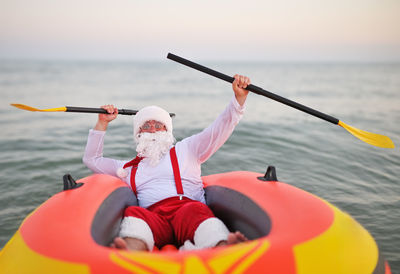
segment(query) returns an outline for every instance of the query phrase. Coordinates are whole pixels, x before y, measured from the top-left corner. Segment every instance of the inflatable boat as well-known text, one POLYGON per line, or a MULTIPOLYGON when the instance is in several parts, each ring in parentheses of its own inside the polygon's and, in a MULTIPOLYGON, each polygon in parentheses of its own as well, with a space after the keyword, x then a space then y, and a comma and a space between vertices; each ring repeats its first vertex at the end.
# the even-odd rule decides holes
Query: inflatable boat
POLYGON ((150 252, 131 252, 108 247, 118 232, 124 208, 129 205, 137 205, 137 201, 130 188, 118 178, 106 175, 94 175, 75 181, 68 175, 64 175, 64 191, 57 193, 31 213, 23 222, 15 234, 0 252, 0 273, 180 273, 364 273, 391 273, 389 265, 379 252, 377 244, 368 232, 351 217, 326 201, 300 189, 278 181, 273 167, 269 167, 265 175, 251 172, 240 171, 206 176, 203 177, 207 203, 213 211, 227 226, 231 231, 239 230, 250 239, 246 242, 230 246, 192 251, 163 250, 150 252))

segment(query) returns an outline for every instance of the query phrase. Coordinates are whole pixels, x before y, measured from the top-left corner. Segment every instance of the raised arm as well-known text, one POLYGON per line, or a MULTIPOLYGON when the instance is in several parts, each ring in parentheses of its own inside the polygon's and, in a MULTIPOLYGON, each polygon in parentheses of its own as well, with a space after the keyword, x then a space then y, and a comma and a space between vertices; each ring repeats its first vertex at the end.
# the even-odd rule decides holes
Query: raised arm
POLYGON ((105 105, 100 107, 104 109, 110 114, 99 114, 98 116, 98 120, 94 128, 96 130, 102 131, 106 131, 109 123, 113 120, 117 118, 118 114, 118 109, 116 108, 112 105, 105 105))
POLYGON ((108 114, 99 114, 97 123, 93 129, 89 131, 88 139, 83 158, 83 163, 90 169, 95 173, 109 174, 110 175, 116 176, 116 170, 122 165, 122 161, 115 160, 110 158, 103 157, 103 147, 105 134, 109 123, 118 117, 118 110, 112 105, 106 105, 101 107, 107 110, 108 114))
POLYGON ((184 140, 182 140, 188 144, 189 148, 200 163, 204 162, 223 145, 230 136, 244 113, 244 106, 248 93, 245 89, 250 83, 250 79, 247 77, 239 75, 234 75, 235 80, 232 85, 232 88, 234 92, 234 97, 226 108, 217 118, 213 123, 201 132, 184 140))
POLYGON ((233 83, 232 84, 232 88, 234 92, 236 100, 241 105, 239 106, 244 106, 244 104, 247 98, 249 91, 245 89, 247 86, 251 84, 250 79, 250 78, 241 75, 235 74, 234 77, 235 79, 233 83))

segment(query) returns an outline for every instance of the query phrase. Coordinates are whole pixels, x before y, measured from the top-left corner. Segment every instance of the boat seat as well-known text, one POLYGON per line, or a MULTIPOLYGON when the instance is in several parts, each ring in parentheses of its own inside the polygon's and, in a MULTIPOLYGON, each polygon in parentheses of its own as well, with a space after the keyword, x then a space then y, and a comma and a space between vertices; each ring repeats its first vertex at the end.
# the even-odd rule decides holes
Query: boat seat
POLYGON ((129 206, 137 206, 138 204, 136 196, 132 192, 130 188, 126 187, 120 187, 110 194, 104 201, 98 210, 96 214, 92 223, 91 230, 91 234, 95 242, 99 244, 104 246, 108 246, 112 243, 114 238, 119 235, 120 225, 123 217, 124 209, 129 206))
MULTIPOLYGON (((210 186, 205 188, 206 198, 206 202, 217 218, 221 219, 226 225, 230 231, 241 231, 247 238, 251 240, 268 235, 271 227, 271 222, 268 216, 260 207, 244 194, 225 187, 217 186, 210 186)), ((124 210, 127 206, 137 206, 138 204, 136 197, 128 187, 122 187, 117 189, 107 197, 98 210, 92 223, 91 230, 92 237, 96 243, 105 246, 109 246, 112 242, 119 232, 124 210)))
POLYGON ((209 186, 205 188, 206 202, 217 218, 221 219, 231 232, 239 231, 245 235, 250 240, 266 236, 269 234, 271 227, 271 220, 267 213, 248 197, 244 194, 236 191, 232 189, 220 186, 209 186))

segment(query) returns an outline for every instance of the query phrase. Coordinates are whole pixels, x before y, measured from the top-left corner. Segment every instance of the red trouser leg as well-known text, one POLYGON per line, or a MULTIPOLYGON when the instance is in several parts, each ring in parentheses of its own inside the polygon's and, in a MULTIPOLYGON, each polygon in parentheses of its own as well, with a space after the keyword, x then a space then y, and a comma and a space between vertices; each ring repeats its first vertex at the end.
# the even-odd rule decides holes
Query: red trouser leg
POLYGON ((177 242, 179 246, 183 245, 186 240, 191 240, 193 243, 194 234, 198 226, 204 221, 209 218, 214 217, 214 215, 207 205, 197 201, 188 201, 177 210, 174 216, 170 221, 175 233, 175 237, 177 242))
POLYGON ((125 217, 134 217, 139 218, 145 221, 149 226, 153 234, 154 242, 157 247, 160 248, 164 245, 174 243, 174 236, 172 227, 165 217, 150 211, 144 208, 136 206, 131 206, 126 208, 124 213, 125 217))
POLYGON ((175 199, 167 199, 159 202, 146 209, 135 206, 128 207, 125 211, 125 216, 137 217, 144 220, 151 228, 156 246, 159 248, 167 244, 176 243, 180 246, 188 239, 193 241, 194 233, 198 226, 204 221, 209 218, 214 217, 214 215, 207 205, 200 202, 184 198, 183 200, 175 199))

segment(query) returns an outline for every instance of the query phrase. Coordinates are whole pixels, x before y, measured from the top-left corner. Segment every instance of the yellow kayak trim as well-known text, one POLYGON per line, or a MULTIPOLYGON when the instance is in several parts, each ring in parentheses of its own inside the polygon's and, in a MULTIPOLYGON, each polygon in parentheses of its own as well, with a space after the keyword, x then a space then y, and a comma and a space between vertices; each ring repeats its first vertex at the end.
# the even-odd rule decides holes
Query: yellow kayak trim
POLYGON ((86 265, 58 260, 42 255, 34 251, 25 244, 19 229, 12 238, 0 252, 0 273, 9 274, 19 273, 44 274, 55 274, 53 273, 62 274, 68 274, 72 273, 77 274, 89 274, 91 269, 86 265), (24 261, 20 261, 22 257, 24 261), (14 255, 18 254, 18 256, 14 255))
POLYGON ((347 214, 340 211, 337 208, 326 202, 334 212, 334 221, 330 228, 320 235, 304 243, 298 245, 294 247, 297 269, 298 273, 310 274, 311 273, 320 273, 329 274, 346 273, 350 274, 357 273, 372 273, 376 267, 379 257, 377 245, 371 235, 357 222, 347 214))

